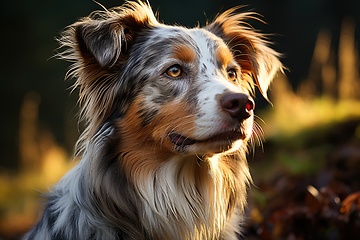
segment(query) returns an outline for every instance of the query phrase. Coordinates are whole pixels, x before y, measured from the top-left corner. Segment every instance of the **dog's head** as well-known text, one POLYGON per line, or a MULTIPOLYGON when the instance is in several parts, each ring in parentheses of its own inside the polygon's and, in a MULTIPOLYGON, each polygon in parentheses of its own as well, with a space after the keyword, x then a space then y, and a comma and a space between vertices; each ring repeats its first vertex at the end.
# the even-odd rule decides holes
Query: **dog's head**
POLYGON ((234 9, 219 15, 214 22, 203 28, 190 29, 178 26, 165 25, 158 22, 149 6, 140 2, 128 2, 125 6, 95 13, 70 26, 60 42, 69 49, 62 56, 75 62, 71 74, 78 79, 76 84, 80 89, 80 100, 82 104, 82 113, 88 124, 87 137, 91 137, 103 123, 110 121, 115 122, 123 135, 133 139, 133 147, 152 146, 148 149, 159 147, 164 150, 175 153, 194 154, 216 153, 229 150, 246 142, 251 137, 255 103, 252 97, 256 85, 265 97, 269 85, 275 74, 282 66, 275 51, 270 48, 263 36, 243 23, 251 15, 247 13, 237 14, 234 9))

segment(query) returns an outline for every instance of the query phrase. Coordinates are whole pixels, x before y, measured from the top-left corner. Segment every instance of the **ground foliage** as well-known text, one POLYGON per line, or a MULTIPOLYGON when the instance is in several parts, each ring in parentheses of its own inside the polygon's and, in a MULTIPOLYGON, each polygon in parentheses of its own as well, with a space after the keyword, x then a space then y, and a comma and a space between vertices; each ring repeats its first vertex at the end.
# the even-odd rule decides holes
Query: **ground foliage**
POLYGON ((249 163, 253 171, 255 186, 251 192, 249 215, 249 219, 244 239, 284 239, 288 240, 297 239, 360 239, 360 118, 355 118, 308 129, 289 137, 275 137, 264 143, 264 151, 257 151, 254 156, 254 161, 249 163))

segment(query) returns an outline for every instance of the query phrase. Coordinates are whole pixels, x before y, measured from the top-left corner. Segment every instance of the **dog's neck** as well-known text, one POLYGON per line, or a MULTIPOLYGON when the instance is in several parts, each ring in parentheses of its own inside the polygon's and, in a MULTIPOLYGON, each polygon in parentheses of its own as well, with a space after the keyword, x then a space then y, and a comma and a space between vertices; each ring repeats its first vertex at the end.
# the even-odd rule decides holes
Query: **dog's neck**
MULTIPOLYGON (((186 239, 190 236, 197 236, 197 239, 221 239, 220 233, 224 234, 225 223, 232 216, 238 216, 234 212, 245 207, 247 187, 250 181, 250 176, 245 158, 245 149, 240 149, 234 153, 222 154, 201 157, 194 155, 184 155, 164 150, 164 148, 150 140, 144 141, 144 136, 140 136, 141 132, 131 129, 126 131, 119 125, 106 124, 88 144, 82 164, 89 164, 85 174, 90 173, 90 182, 96 184, 89 189, 94 189, 95 199, 104 199, 103 195, 107 195, 106 202, 97 202, 116 224, 120 225, 125 229, 129 227, 123 223, 124 214, 113 209, 124 209, 124 201, 128 204, 136 204, 139 216, 133 213, 132 221, 136 221, 155 239, 186 239), (118 178, 124 179, 119 182, 119 192, 107 192, 108 184, 118 178), (127 202, 127 195, 140 200, 137 202, 127 202), (107 165, 114 165, 110 168, 103 167, 107 165)), ((240 220, 234 219, 234 223, 240 220)))
POLYGON ((242 174, 238 174, 240 170, 247 169, 241 165, 248 164, 241 158, 235 155, 244 153, 237 153, 232 156, 220 156, 216 155, 209 157, 203 156, 174 154, 151 144, 151 141, 143 142, 126 141, 131 137, 122 140, 126 153, 122 155, 121 161, 128 174, 139 193, 139 197, 144 199, 140 202, 147 203, 143 206, 144 216, 141 223, 147 228, 155 232, 159 232, 164 235, 153 237, 157 239, 178 239, 180 235, 186 240, 188 235, 198 236, 198 239, 219 239, 226 222, 236 208, 243 208, 246 200, 246 186, 249 180, 242 174))

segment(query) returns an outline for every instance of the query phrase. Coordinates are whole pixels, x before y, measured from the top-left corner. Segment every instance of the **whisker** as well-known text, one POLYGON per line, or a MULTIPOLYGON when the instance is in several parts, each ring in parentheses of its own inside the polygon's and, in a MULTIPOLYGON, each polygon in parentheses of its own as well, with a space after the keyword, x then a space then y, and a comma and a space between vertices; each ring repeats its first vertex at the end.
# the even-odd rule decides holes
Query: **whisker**
POLYGON ((253 116, 257 119, 255 120, 259 120, 263 123, 262 124, 266 125, 266 123, 262 118, 257 115, 255 115, 253 116))
POLYGON ((265 142, 264 133, 263 129, 262 128, 258 122, 254 121, 253 129, 254 143, 255 146, 257 142, 258 144, 258 146, 261 147, 262 151, 264 151, 264 147, 263 142, 265 142))

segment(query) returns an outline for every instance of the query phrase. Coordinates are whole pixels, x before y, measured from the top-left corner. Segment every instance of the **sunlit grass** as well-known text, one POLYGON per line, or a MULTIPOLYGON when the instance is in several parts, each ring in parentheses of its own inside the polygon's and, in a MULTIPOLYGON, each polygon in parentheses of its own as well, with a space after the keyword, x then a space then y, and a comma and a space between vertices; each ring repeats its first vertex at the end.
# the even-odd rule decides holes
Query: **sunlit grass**
POLYGON ((267 137, 273 137, 279 134, 289 136, 294 135, 305 129, 311 129, 315 127, 331 124, 343 121, 344 119, 359 118, 360 116, 360 100, 356 99, 336 99, 336 98, 324 95, 309 99, 303 98, 291 91, 285 79, 279 78, 276 83, 278 85, 287 85, 284 87, 274 85, 274 88, 272 92, 273 98, 273 107, 260 114, 266 123, 270 123, 263 126, 267 137))
POLYGON ((38 114, 39 96, 35 93, 30 93, 25 97, 20 116, 19 141, 20 142, 19 151, 21 166, 17 172, 0 171, 0 239, 16 239, 35 222, 41 209, 45 194, 75 163, 64 149, 63 147, 58 144, 53 136, 50 132, 39 130, 38 114))
POLYGON ((32 225, 37 218, 41 209, 44 195, 60 178, 66 171, 72 167, 74 163, 69 161, 57 161, 56 158, 64 156, 60 155, 55 157, 53 161, 44 162, 44 168, 39 171, 29 172, 23 172, 18 174, 0 173, 0 233, 6 236, 11 237, 22 232, 32 225))

